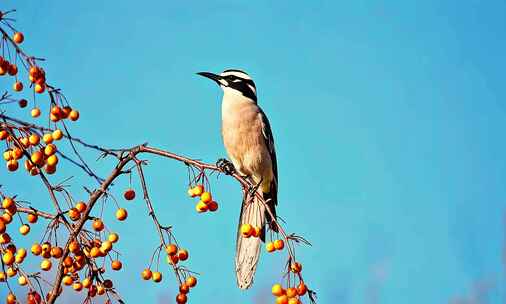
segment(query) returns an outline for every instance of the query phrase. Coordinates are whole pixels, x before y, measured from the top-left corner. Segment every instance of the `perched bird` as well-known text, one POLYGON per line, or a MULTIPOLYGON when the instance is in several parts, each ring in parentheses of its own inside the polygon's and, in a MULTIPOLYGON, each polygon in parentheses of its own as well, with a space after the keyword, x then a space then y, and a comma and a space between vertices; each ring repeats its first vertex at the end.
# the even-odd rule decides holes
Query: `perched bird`
MULTIPOLYGON (((225 148, 236 172, 246 177, 262 196, 267 203, 275 220, 276 214, 275 207, 277 203, 278 180, 276 156, 273 137, 269 121, 257 102, 256 87, 251 77, 243 71, 231 69, 225 71, 218 75, 206 72, 197 73, 214 81, 221 87, 224 93, 222 101, 222 135, 225 148)), ((278 231, 277 225, 262 203, 249 191, 245 191, 240 214, 237 237, 235 262, 237 283, 242 290, 251 287, 259 258, 262 241, 265 241, 266 224, 274 231, 278 231), (261 234, 259 238, 255 237, 246 238, 242 237, 240 229, 243 224, 249 224, 261 228, 261 234)))

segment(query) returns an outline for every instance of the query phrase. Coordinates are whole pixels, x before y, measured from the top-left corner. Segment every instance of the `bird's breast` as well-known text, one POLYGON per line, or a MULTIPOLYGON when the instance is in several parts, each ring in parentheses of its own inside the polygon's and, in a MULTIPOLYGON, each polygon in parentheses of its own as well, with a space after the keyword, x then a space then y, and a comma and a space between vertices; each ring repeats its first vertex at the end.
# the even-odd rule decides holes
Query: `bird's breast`
POLYGON ((262 131, 263 126, 259 114, 258 108, 255 104, 238 102, 230 104, 223 103, 222 110, 222 135, 225 148, 235 167, 247 175, 254 175, 268 165, 266 162, 270 160, 265 144, 262 131))

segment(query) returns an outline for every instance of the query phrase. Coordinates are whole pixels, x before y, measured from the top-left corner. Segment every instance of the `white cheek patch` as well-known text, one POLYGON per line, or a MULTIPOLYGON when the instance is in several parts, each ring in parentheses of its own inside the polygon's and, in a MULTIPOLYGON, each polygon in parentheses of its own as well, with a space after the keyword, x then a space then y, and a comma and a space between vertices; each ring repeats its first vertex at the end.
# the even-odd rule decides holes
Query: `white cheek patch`
POLYGON ((225 79, 220 79, 219 81, 221 85, 226 86, 230 85, 229 84, 225 79))

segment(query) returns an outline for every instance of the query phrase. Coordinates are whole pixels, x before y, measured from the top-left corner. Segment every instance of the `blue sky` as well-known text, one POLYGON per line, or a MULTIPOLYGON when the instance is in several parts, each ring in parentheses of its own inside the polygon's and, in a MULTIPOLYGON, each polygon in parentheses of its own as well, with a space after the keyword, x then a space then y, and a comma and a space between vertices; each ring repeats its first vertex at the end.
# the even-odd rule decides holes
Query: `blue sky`
MULTIPOLYGON (((187 1, 107 1, 53 1, 36 5, 31 1, 6 0, 0 9, 17 8, 17 27, 25 33, 25 49, 48 60, 44 65, 50 82, 60 86, 73 105, 81 110, 82 119, 71 131, 90 142, 117 148, 145 143, 211 162, 225 155, 220 136, 220 89, 194 73, 241 67, 255 78, 261 105, 269 117, 276 141, 280 176, 279 213, 287 222, 287 230, 306 236, 314 247, 298 249, 307 283, 319 293, 319 303, 442 303, 470 294, 476 281, 491 281, 490 303, 504 302, 502 251, 506 164, 504 88, 506 5, 503 1, 393 1, 386 3, 367 1, 187 1)), ((185 196, 186 171, 182 165, 152 158, 147 172, 155 207, 163 222, 174 226, 177 238, 191 251, 190 267, 202 274, 199 287, 190 294, 190 303, 270 303, 269 288, 281 278, 282 260, 278 255, 263 254, 254 287, 246 292, 236 289, 233 268, 236 223, 240 207, 240 189, 227 177, 213 183, 213 191, 221 206, 217 214, 196 215, 192 201, 185 196)), ((123 236, 119 248, 128 262, 122 273, 113 275, 122 294, 132 304, 144 299, 147 304, 174 296, 173 277, 168 275, 162 286, 143 282, 138 278, 158 240, 140 200, 126 207, 131 213, 128 224, 111 223, 123 236)), ((40 206, 50 206, 42 188, 20 173, 9 179, 5 170, 0 170, 1 185, 40 206)), ((99 172, 106 174, 109 162, 95 163, 96 154, 82 151, 99 172)), ((75 178, 75 193, 80 193, 82 184, 92 184, 87 178, 75 178)), ((67 163, 68 173, 52 177, 55 182, 75 172, 67 163)), ((126 184, 126 180, 115 188, 118 194, 126 184)), ((20 117, 28 118, 27 112, 17 112, 20 117)))

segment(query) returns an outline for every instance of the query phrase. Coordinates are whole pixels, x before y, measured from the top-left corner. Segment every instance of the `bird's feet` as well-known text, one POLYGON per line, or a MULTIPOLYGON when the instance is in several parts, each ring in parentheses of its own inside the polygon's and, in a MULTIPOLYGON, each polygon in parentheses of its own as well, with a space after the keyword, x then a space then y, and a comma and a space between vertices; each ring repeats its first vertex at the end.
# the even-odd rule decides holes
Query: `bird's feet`
POLYGON ((225 174, 227 175, 231 175, 235 173, 236 171, 236 170, 233 164, 229 161, 227 159, 221 158, 216 162, 216 166, 225 174))
POLYGON ((250 185, 248 191, 250 196, 253 197, 255 196, 262 183, 263 179, 262 179, 256 184, 253 183, 255 182, 250 181, 250 185))

